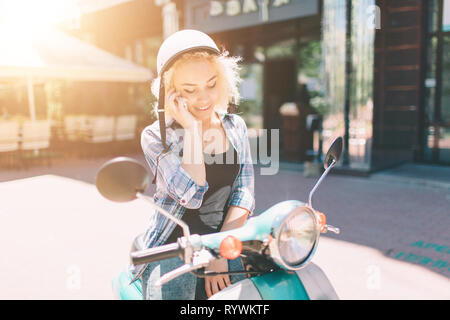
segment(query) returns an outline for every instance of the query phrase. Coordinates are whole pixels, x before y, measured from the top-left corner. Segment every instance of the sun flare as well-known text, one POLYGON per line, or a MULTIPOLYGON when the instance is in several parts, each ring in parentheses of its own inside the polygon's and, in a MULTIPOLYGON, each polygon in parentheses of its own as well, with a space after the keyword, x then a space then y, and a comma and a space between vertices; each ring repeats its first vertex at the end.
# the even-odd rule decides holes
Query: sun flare
POLYGON ((0 30, 3 31, 18 33, 28 32, 48 28, 62 21, 73 19, 79 17, 79 9, 76 0, 0 0, 0 30))

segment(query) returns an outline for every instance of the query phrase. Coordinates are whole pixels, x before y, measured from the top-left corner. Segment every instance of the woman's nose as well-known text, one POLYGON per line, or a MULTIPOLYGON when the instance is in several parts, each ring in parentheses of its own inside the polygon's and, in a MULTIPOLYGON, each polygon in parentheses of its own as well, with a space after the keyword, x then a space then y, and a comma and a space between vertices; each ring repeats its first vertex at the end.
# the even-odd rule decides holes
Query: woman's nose
POLYGON ((203 91, 200 91, 197 97, 197 101, 202 104, 207 103, 211 100, 210 94, 205 90, 201 90, 203 91))

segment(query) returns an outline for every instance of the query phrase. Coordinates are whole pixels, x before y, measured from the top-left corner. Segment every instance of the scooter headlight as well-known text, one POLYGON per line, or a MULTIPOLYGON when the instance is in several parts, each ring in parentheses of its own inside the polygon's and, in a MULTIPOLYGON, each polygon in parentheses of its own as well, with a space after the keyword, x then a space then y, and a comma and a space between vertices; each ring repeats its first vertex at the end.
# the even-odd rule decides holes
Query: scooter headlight
POLYGON ((303 266, 310 260, 318 242, 318 237, 320 233, 315 215, 308 207, 299 207, 286 216, 283 220, 274 230, 274 240, 271 245, 271 250, 272 256, 277 263, 283 267, 291 270, 295 270, 299 269, 303 266))

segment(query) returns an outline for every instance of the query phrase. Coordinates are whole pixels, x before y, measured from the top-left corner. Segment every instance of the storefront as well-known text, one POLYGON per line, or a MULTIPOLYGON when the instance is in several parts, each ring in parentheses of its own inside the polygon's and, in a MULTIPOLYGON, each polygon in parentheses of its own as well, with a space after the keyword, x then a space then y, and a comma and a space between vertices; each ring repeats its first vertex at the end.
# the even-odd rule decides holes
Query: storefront
POLYGON ((250 127, 269 129, 280 129, 281 160, 301 162, 309 159, 308 150, 317 149, 317 143, 313 143, 313 134, 307 130, 306 118, 307 114, 316 113, 323 116, 323 132, 324 150, 335 136, 348 134, 347 141, 349 146, 345 166, 360 170, 370 170, 370 154, 372 139, 372 123, 373 103, 372 98, 374 39, 375 29, 367 23, 367 9, 370 5, 374 7, 374 1, 359 1, 353 4, 352 34, 353 62, 353 71, 350 77, 346 68, 346 23, 347 19, 346 10, 347 1, 314 0, 300 1, 211 1, 184 1, 184 19, 185 27, 199 29, 212 34, 214 38, 232 50, 233 54, 243 56, 244 60, 241 110, 250 127), (288 128, 289 124, 280 113, 280 107, 289 102, 295 102, 299 111, 299 120, 296 124, 297 128, 288 128), (292 143, 296 144, 298 153, 287 153, 292 143), (352 89, 346 93, 349 78, 352 78, 352 89), (351 102, 353 112, 345 111, 351 102))
MULTIPOLYGON (((344 136, 346 147, 340 169, 365 174, 405 162, 417 162, 450 164, 450 85, 449 78, 450 0, 188 0, 160 0, 150 1, 136 0, 128 3, 129 7, 141 13, 132 16, 124 7, 111 10, 117 18, 108 20, 111 25, 125 14, 134 20, 127 29, 128 36, 110 37, 110 47, 125 48, 125 56, 130 56, 134 61, 153 68, 157 49, 168 29, 191 28, 207 32, 233 55, 243 56, 240 112, 250 128, 280 129, 281 160, 300 162, 307 160, 305 150, 311 149, 311 137, 304 131, 305 115, 313 111, 323 116, 323 151, 334 137, 344 136), (300 110, 300 119, 290 130, 279 110, 287 102, 295 102, 300 110), (152 19, 140 18, 142 12, 148 12, 146 17, 155 16, 159 25, 157 29, 139 24, 152 19), (298 153, 288 154, 286 145, 296 145, 298 153)), ((100 31, 106 27, 98 25, 98 38, 102 38, 100 31)), ((96 16, 108 17, 105 12, 96 16)))
POLYGON ((184 27, 202 30, 210 34, 221 45, 228 49, 234 55, 243 57, 241 76, 243 80, 241 87, 242 98, 239 109, 250 128, 280 129, 280 151, 282 160, 301 161, 306 160, 306 151, 312 148, 312 137, 301 139, 301 133, 305 134, 305 115, 312 112, 311 100, 318 106, 323 95, 320 84, 321 62, 321 4, 319 0, 292 1, 198 1, 184 1, 184 27), (299 103, 301 119, 288 127, 280 111, 282 104, 291 102, 299 103))
MULTIPOLYGON (((199 29, 209 33, 233 53, 244 57, 241 111, 251 127, 278 128, 283 132, 284 123, 279 111, 284 102, 302 102, 305 85, 309 96, 309 106, 323 116, 323 150, 336 135, 344 136, 346 145, 342 169, 364 174, 409 161, 450 164, 449 72, 450 68, 447 47, 450 40, 450 0, 416 1, 365 0, 249 1, 207 1, 198 0, 179 3, 183 8, 184 27, 199 29)), ((289 139, 281 134, 281 146, 289 139)), ((304 157, 283 160, 304 161, 304 157)), ((303 135, 298 137, 299 142, 306 139, 303 135)))

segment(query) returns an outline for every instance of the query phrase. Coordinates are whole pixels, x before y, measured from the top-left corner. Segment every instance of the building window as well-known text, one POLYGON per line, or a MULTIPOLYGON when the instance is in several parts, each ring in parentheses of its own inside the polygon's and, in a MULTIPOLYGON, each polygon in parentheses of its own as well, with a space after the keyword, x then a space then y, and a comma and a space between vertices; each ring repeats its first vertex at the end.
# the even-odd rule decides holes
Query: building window
POLYGON ((323 150, 327 150, 331 141, 338 136, 348 135, 348 164, 352 169, 365 171, 370 169, 371 162, 373 107, 373 82, 375 34, 375 29, 378 27, 374 0, 367 0, 351 1, 351 55, 351 65, 350 74, 346 74, 347 12, 348 0, 324 0, 323 11, 323 32, 322 36, 325 95, 323 134, 324 143, 323 150), (350 100, 350 108, 347 113, 345 109, 346 99, 350 100), (346 85, 350 85, 349 97, 346 97, 346 85), (345 125, 346 117, 348 121, 348 129, 345 125))
POLYGON ((424 87, 424 113, 425 117, 424 122, 424 160, 429 162, 446 164, 450 164, 450 0, 430 0, 427 7, 428 13, 428 28, 425 53, 426 57, 424 87))

